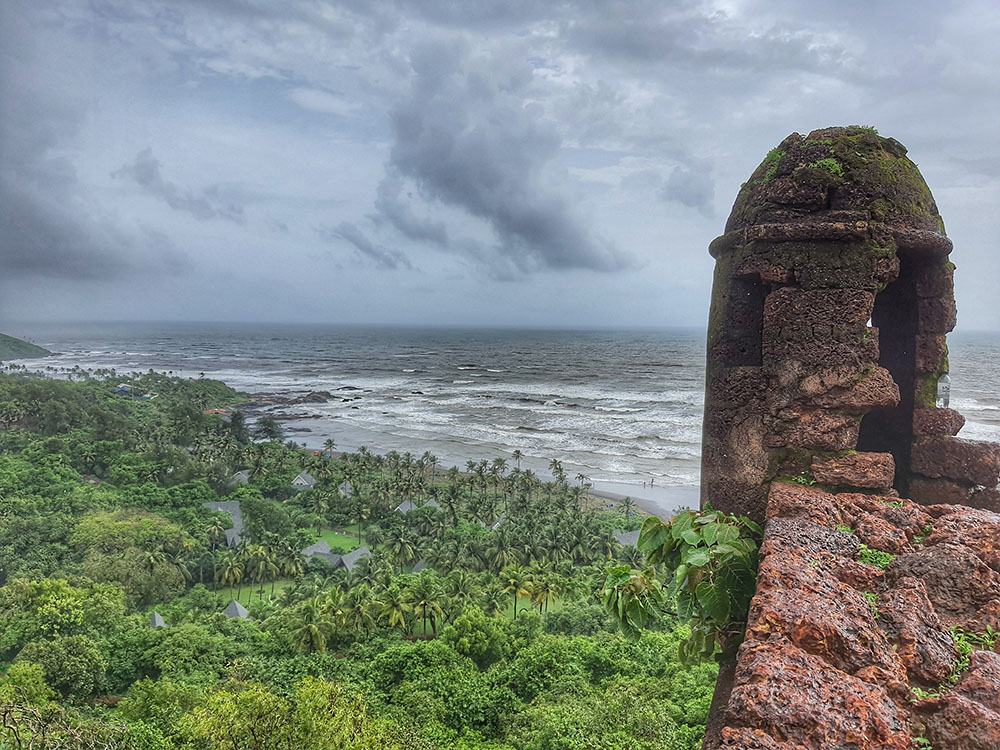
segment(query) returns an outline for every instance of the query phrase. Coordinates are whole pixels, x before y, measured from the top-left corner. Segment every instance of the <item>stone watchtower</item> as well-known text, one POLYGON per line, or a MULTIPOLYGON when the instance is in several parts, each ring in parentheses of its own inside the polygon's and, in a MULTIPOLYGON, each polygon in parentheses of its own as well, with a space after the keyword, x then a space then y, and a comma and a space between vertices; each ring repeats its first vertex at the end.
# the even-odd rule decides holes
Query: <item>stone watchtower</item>
POLYGON ((890 490, 924 503, 996 504, 997 458, 995 447, 953 439, 965 421, 956 411, 934 407, 939 377, 948 370, 945 334, 954 328, 953 266, 947 259, 952 248, 931 192, 902 144, 867 127, 817 129, 805 137, 794 133, 773 149, 741 188, 723 234, 709 247, 716 263, 709 329, 702 469, 702 504, 763 520, 771 481, 778 479, 881 492, 890 490))

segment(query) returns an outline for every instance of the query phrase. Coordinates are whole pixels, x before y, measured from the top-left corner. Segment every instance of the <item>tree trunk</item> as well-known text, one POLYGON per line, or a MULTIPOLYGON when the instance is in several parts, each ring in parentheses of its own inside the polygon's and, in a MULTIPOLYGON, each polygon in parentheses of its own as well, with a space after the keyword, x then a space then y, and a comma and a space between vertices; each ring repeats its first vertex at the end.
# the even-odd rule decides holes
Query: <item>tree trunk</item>
POLYGON ((711 705, 706 731, 701 750, 719 750, 722 746, 722 739, 721 732, 725 725, 725 716, 733 686, 736 667, 736 661, 724 661, 720 665, 719 674, 711 705))

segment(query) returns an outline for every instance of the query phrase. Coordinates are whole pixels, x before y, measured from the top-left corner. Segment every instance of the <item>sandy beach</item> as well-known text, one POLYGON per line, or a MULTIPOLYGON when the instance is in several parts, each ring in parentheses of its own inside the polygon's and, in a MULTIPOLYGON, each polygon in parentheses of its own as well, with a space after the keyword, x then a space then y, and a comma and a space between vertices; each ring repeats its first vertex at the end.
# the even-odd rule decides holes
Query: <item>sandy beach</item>
POLYGON ((587 491, 589 495, 615 506, 627 496, 633 500, 638 510, 643 514, 668 518, 674 515, 680 510, 687 508, 696 509, 700 502, 700 488, 688 486, 662 486, 656 485, 636 488, 634 485, 625 483, 600 482, 587 491))

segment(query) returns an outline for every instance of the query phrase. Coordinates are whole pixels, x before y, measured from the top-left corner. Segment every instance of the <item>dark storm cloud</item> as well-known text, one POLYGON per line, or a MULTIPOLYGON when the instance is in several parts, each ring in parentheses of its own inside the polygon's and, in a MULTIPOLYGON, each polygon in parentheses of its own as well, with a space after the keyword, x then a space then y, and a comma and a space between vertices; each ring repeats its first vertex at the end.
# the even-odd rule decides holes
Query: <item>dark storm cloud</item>
MULTIPOLYGON (((45 96, 15 79, 16 66, 9 58, 0 73, 0 100, 17 106, 6 106, 0 124, 0 281, 12 282, 24 277, 70 278, 88 280, 118 278, 149 270, 171 274, 183 273, 188 268, 184 259, 177 253, 169 239, 142 227, 121 226, 116 217, 94 203, 70 159, 60 153, 66 142, 71 141, 83 121, 84 105, 68 96, 45 96)), ((17 44, 11 39, 16 20, 6 13, 0 21, 11 21, 0 40, 17 44)))
POLYGON ((112 173, 113 177, 128 179, 143 189, 145 193, 164 201, 173 209, 189 213, 199 219, 205 220, 221 218, 240 223, 245 219, 243 207, 225 199, 221 195, 217 185, 198 192, 183 189, 174 183, 164 179, 160 171, 161 163, 153 156, 151 147, 139 152, 132 163, 124 166, 112 173))
POLYGON ((539 107, 527 101, 532 72, 526 64, 498 57, 490 59, 473 57, 465 43, 446 42, 420 44, 410 58, 415 76, 409 96, 392 110, 394 141, 390 156, 389 174, 411 179, 424 198, 461 209, 488 224, 498 240, 497 253, 525 273, 541 269, 584 268, 614 272, 631 266, 633 260, 595 232, 572 206, 572 200, 549 170, 562 142, 555 125, 544 118, 539 107))
POLYGON ((362 231, 355 224, 348 222, 344 222, 334 227, 326 227, 316 230, 323 239, 333 242, 339 240, 346 241, 356 248, 363 256, 373 261, 377 268, 383 270, 396 270, 400 268, 412 269, 412 265, 403 253, 377 245, 362 231))

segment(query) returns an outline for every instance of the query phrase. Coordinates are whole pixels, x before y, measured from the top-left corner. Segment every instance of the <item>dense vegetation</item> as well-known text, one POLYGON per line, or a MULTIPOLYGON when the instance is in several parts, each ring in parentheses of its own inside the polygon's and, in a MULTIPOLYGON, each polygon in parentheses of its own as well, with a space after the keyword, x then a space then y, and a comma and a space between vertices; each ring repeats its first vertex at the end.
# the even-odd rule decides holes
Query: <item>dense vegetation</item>
POLYGON ((574 487, 554 460, 552 483, 497 458, 443 471, 431 455, 334 454, 332 442, 318 455, 282 440, 279 427, 263 418, 250 427, 234 407, 246 398, 214 380, 72 371, 57 380, 11 370, 0 383, 0 748, 44 747, 183 748, 631 748, 698 748, 717 671, 712 664, 683 668, 676 655, 691 633, 667 616, 632 638, 620 633, 600 602, 608 568, 642 562, 637 549, 620 547, 611 532, 639 526, 635 516, 599 510, 588 499, 584 480, 574 487), (301 553, 320 537, 339 553, 364 545, 372 551, 349 571, 301 553), (227 546, 230 515, 209 511, 206 501, 239 500, 244 528, 239 544, 227 546), (250 618, 228 618, 221 611, 236 597, 249 608, 250 618), (295 492, 290 481, 303 469, 318 480, 312 489, 295 492), (404 514, 394 509, 405 500, 432 504, 404 514), (153 611, 164 617, 166 628, 151 627, 153 611), (240 468, 250 477, 244 485, 233 480, 240 468))
POLYGON ((46 356, 51 353, 43 348, 25 341, 0 333, 0 361, 14 359, 46 356))

